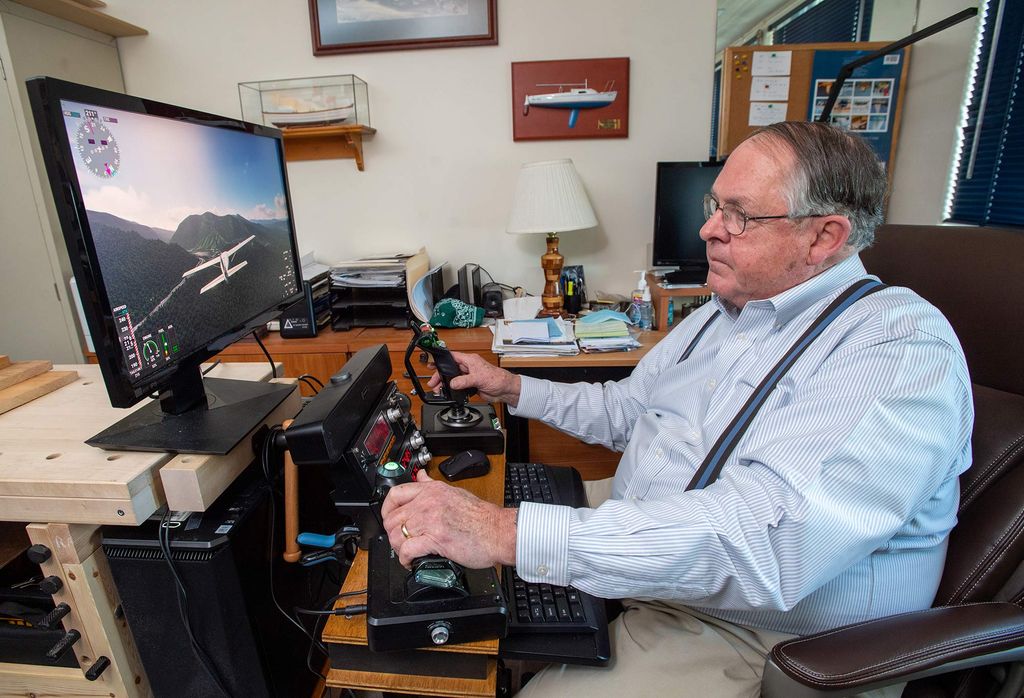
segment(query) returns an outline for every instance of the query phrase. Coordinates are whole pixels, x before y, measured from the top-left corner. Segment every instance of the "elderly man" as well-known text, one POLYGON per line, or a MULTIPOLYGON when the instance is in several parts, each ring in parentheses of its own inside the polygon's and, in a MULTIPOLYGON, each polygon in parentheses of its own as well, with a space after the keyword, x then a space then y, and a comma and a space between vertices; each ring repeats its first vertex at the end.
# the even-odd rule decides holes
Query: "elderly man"
POLYGON ((553 383, 510 374, 473 356, 456 355, 464 373, 452 386, 476 386, 485 397, 507 403, 517 415, 541 420, 585 440, 624 451, 615 476, 602 496, 591 486, 587 510, 525 502, 519 510, 503 510, 427 477, 391 490, 382 510, 391 542, 403 562, 435 552, 470 566, 513 564, 527 581, 568 584, 605 598, 624 598, 625 612, 612 624, 614 661, 609 668, 549 667, 525 687, 533 695, 757 695, 764 655, 780 639, 930 606, 943 568, 947 537, 956 520, 959 474, 969 466, 973 411, 967 367, 957 339, 940 312, 906 288, 886 287, 851 304, 800 355, 767 398, 713 482, 703 489, 686 489, 705 456, 769 372, 832 301, 867 275, 857 253, 870 244, 881 217, 886 181, 882 168, 862 140, 817 123, 781 123, 760 130, 732 152, 705 201, 708 284, 715 297, 654 347, 626 380, 598 385, 553 383))

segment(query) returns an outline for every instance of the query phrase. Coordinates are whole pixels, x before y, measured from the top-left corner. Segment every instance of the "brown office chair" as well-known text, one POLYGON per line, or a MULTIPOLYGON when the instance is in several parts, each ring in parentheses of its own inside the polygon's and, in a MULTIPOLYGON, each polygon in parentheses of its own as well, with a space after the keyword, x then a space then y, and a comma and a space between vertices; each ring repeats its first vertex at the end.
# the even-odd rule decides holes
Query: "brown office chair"
POLYGON ((953 326, 964 348, 974 386, 976 418, 973 434, 973 465, 960 477, 961 495, 958 526, 951 532, 945 568, 933 608, 870 621, 780 643, 771 650, 762 681, 762 694, 769 698, 796 698, 852 694, 891 684, 909 682, 903 696, 1019 696, 1024 694, 1024 409, 1024 231, 966 227, 890 225, 879 229, 875 246, 861 254, 867 269, 889 284, 910 287, 942 310, 953 326))

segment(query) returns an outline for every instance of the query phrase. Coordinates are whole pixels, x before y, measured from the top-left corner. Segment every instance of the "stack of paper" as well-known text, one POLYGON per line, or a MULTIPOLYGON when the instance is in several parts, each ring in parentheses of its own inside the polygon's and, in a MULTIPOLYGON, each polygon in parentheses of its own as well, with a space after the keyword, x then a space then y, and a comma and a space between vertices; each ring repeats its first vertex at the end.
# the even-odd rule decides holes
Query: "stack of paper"
POLYGON ((510 356, 537 356, 574 355, 579 353, 572 324, 559 318, 546 318, 548 319, 515 321, 499 320, 494 327, 494 337, 491 350, 496 354, 510 356))
POLYGON ((339 286, 401 287, 406 283, 406 260, 413 256, 412 254, 396 254, 391 256, 368 258, 342 262, 331 267, 331 281, 333 285, 339 286))
POLYGON ((631 336, 625 321, 619 317, 621 314, 602 311, 577 320, 575 324, 575 332, 579 340, 580 348, 586 353, 630 350, 640 346, 639 342, 631 336))

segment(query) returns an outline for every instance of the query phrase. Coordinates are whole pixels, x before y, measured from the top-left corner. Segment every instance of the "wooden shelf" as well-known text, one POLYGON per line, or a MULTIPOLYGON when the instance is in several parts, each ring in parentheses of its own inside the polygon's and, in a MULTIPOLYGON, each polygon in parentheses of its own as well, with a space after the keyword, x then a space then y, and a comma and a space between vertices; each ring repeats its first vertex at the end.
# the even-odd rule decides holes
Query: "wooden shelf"
POLYGON ((350 125, 319 126, 309 127, 291 127, 281 130, 284 136, 285 156, 287 161, 299 161, 344 158, 354 158, 359 172, 364 170, 362 141, 364 136, 372 136, 377 130, 360 124, 350 125))
POLYGON ((654 315, 654 328, 660 330, 667 331, 685 317, 684 305, 675 301, 675 299, 687 297, 710 298, 713 292, 705 286, 700 286, 671 289, 666 289, 659 286, 659 279, 649 272, 646 278, 651 292, 654 315), (669 318, 669 308, 671 304, 673 312, 671 322, 669 318))
POLYGON ((72 0, 14 0, 18 3, 36 10, 115 37, 135 36, 148 35, 147 30, 92 8, 105 6, 105 3, 88 0, 81 2, 76 2, 72 0))

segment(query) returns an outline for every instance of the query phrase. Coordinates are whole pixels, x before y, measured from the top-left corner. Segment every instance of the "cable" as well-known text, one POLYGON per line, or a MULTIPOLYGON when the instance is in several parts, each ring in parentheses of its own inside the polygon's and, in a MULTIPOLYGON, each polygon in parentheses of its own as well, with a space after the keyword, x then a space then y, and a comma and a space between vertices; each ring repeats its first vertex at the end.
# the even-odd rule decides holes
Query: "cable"
MULTIPOLYGON (((351 618, 352 616, 365 614, 367 610, 366 604, 356 604, 351 606, 347 606, 335 609, 328 609, 322 610, 293 607, 293 610, 297 613, 308 615, 325 616, 332 616, 343 615, 347 618, 351 618)), ((365 593, 364 591, 358 593, 365 593)))
POLYGON ((322 389, 324 387, 324 383, 314 376, 310 374, 306 373, 298 377, 298 381, 299 380, 307 379, 313 382, 322 389))
POLYGON ((179 612, 182 621, 189 638, 191 646, 196 657, 220 690, 228 698, 233 697, 216 671, 211 659, 194 634, 189 618, 187 593, 183 582, 174 563, 170 546, 171 538, 170 529, 167 525, 171 513, 169 508, 162 517, 158 531, 158 543, 170 570, 176 586, 179 612))
POLYGON ((205 376, 216 367, 221 364, 221 360, 217 359, 216 361, 209 366, 204 370, 202 370, 202 375, 205 376))
POLYGON ((322 383, 319 387, 311 380, 311 377, 307 376, 301 376, 295 380, 300 381, 304 383, 311 389, 314 394, 318 394, 319 390, 323 387, 322 383))
POLYGON ((253 330, 252 335, 267 358, 270 364, 273 378, 278 378, 276 366, 270 354, 258 334, 257 330, 253 330))
MULTIPOLYGON (((478 264, 477 267, 487 275, 491 282, 496 284, 502 288, 510 291, 515 292, 517 288, 522 288, 520 287, 514 286, 496 281, 489 271, 478 264)), ((533 295, 528 293, 527 293, 527 295, 533 295)))

